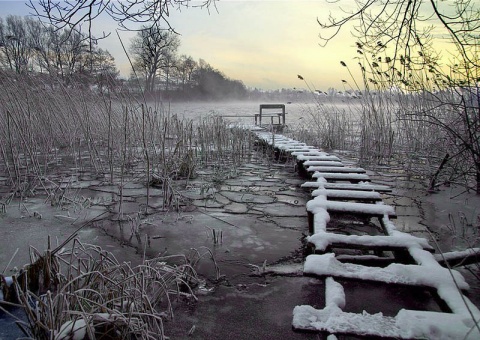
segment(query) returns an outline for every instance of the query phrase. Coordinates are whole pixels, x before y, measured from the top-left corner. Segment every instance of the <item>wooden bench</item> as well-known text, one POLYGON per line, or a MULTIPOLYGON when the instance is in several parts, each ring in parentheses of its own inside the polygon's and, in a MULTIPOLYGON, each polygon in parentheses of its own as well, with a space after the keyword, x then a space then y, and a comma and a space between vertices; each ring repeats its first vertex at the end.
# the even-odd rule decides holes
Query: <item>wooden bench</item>
POLYGON ((259 110, 259 114, 255 114, 255 125, 263 126, 262 125, 262 118, 267 117, 271 118, 270 119, 270 124, 272 125, 276 125, 285 126, 285 116, 286 114, 285 109, 285 105, 283 104, 260 104, 259 110), (281 112, 274 112, 264 113, 264 110, 277 110, 281 108, 281 112), (278 122, 274 122, 275 117, 277 120, 278 118, 278 122))

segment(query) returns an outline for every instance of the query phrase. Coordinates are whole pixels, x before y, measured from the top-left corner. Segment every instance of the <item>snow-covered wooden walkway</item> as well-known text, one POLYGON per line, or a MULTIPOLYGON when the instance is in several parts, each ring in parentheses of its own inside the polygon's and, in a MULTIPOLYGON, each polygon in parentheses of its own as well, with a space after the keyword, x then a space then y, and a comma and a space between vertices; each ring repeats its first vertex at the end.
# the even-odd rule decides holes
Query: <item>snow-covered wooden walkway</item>
POLYGON ((345 166, 338 157, 301 142, 271 132, 255 131, 258 140, 274 150, 276 157, 296 160, 299 174, 315 180, 304 183, 302 187, 313 189, 312 198, 307 204, 310 235, 306 239, 313 253, 307 257, 303 267, 303 274, 325 279, 325 307, 321 309, 299 303, 293 310, 292 328, 297 331, 320 332, 331 335, 334 340, 336 334, 352 334, 357 336, 408 339, 480 339, 480 310, 461 292, 470 288, 463 277, 458 271, 447 269, 438 263, 444 259, 433 254, 434 250, 427 240, 399 231, 391 220, 395 215, 394 207, 383 203, 381 193, 392 191, 389 187, 371 183, 365 169, 345 166), (442 312, 401 309, 396 316, 385 316, 380 312, 376 314, 343 312, 347 303, 344 288, 336 279, 351 279, 423 287, 435 291, 448 310, 442 312), (334 221, 335 216, 343 218, 347 215, 365 220, 378 219, 382 234, 377 234, 345 235, 338 225, 331 232, 328 224, 334 221), (386 267, 353 264, 363 257, 373 260, 378 259, 379 264, 387 251, 394 254, 392 260, 386 267), (337 249, 362 249, 362 256, 341 255, 337 249))

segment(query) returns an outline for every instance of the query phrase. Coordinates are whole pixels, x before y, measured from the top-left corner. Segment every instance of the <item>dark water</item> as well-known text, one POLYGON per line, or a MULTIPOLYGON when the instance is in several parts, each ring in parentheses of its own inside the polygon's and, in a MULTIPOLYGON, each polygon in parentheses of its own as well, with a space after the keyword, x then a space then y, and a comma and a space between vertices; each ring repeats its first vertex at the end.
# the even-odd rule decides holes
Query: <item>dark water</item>
POLYGON ((20 330, 15 324, 16 319, 25 320, 25 315, 22 309, 19 308, 5 307, 11 315, 0 310, 0 340, 9 340, 24 336, 24 335, 20 330))

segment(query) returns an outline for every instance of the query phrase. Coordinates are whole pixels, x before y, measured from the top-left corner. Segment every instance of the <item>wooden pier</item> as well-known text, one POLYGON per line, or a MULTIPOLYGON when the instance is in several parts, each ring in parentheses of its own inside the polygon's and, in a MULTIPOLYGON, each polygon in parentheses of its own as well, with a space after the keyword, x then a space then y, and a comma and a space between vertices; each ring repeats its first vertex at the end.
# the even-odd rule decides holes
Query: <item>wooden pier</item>
POLYGON ((310 235, 306 238, 310 252, 303 265, 303 275, 318 277, 325 280, 325 307, 321 308, 305 305, 300 301, 293 311, 292 327, 295 331, 318 332, 327 335, 351 335, 365 337, 408 339, 442 338, 449 339, 480 339, 479 325, 480 311, 462 292, 468 289, 468 284, 459 272, 446 268, 448 264, 459 263, 463 259, 468 263, 479 256, 479 249, 463 254, 434 255, 434 249, 427 240, 399 231, 391 220, 396 217, 394 207, 383 203, 382 195, 393 190, 387 186, 373 183, 363 168, 345 166, 340 159, 312 146, 271 132, 254 131, 259 143, 272 150, 278 159, 292 159, 296 161, 298 173, 308 179, 302 186, 313 194, 306 206, 310 235), (376 314, 344 312, 346 301, 344 288, 338 280, 352 280, 374 282, 383 284, 418 287, 432 292, 438 301, 441 311, 401 309, 396 316, 386 316, 381 313, 376 314))

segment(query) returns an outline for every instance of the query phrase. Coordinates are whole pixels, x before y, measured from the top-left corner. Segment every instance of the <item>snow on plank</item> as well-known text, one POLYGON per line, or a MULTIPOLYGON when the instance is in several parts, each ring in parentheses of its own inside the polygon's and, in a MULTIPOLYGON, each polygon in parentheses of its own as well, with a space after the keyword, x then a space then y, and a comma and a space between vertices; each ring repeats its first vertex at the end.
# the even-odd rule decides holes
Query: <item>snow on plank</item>
POLYGON ((355 202, 343 202, 331 201, 327 200, 324 196, 318 196, 313 199, 307 202, 307 211, 314 213, 317 207, 320 207, 328 211, 333 212, 341 212, 353 214, 366 215, 377 216, 382 217, 385 215, 391 216, 395 216, 395 211, 393 206, 382 204, 357 203, 355 202))
POLYGON ((270 137, 272 138, 268 139, 276 144, 278 143, 279 145, 286 144, 295 145, 304 146, 307 144, 303 142, 302 142, 292 139, 284 137, 280 137, 277 135, 274 137, 270 137))
POLYGON ((307 169, 308 172, 312 172, 331 173, 357 173, 362 174, 366 173, 366 170, 362 168, 352 167, 340 167, 336 166, 330 167, 332 166, 315 165, 317 166, 308 166, 307 169))
POLYGON ((284 142, 276 142, 272 145, 280 149, 285 149, 290 148, 294 149, 296 148, 300 150, 309 150, 315 147, 311 146, 309 146, 305 143, 284 142))
POLYGON ((269 144, 273 144, 273 142, 294 142, 294 140, 279 135, 275 135, 275 136, 269 133, 257 133, 257 137, 262 140, 269 144))
POLYGON ((352 173, 354 174, 346 173, 336 173, 320 172, 316 172, 311 176, 314 178, 325 178, 328 182, 328 180, 335 181, 346 181, 355 182, 366 181, 370 181, 370 179, 368 175, 364 174, 358 174, 352 173))
POLYGON ((293 157, 294 155, 295 157, 296 155, 298 160, 298 156, 319 156, 323 157, 324 156, 329 156, 329 154, 319 149, 311 149, 307 151, 296 151, 292 152, 293 157))
POLYGON ((407 234, 396 236, 347 235, 325 232, 320 232, 308 237, 307 238, 307 242, 312 244, 315 248, 315 250, 323 252, 326 251, 328 247, 357 248, 379 249, 390 250, 403 249, 413 247, 419 247, 433 252, 434 248, 430 245, 426 239, 417 237, 407 234))
POLYGON ((364 311, 363 314, 344 312, 337 306, 329 305, 323 309, 319 310, 307 305, 294 307, 292 327, 296 330, 324 332, 335 334, 357 335, 367 337, 406 339, 479 339, 480 333, 469 316, 426 311, 418 311, 402 309, 395 317, 383 316, 383 313, 371 314, 364 311))
POLYGON ((344 190, 326 189, 316 189, 311 192, 312 197, 320 196, 324 196, 331 200, 339 199, 348 200, 355 200, 376 201, 381 201, 382 199, 379 192, 373 191, 344 190))
POLYGON ((343 190, 366 191, 390 192, 393 190, 387 186, 361 182, 355 184, 349 183, 326 183, 322 181, 305 182, 300 187, 309 188, 319 188, 330 189, 343 190))
POLYGON ((308 214, 307 214, 309 230, 310 234, 315 234, 319 232, 326 232, 327 228, 327 224, 330 220, 330 215, 326 209, 320 206, 314 206, 309 208, 312 210, 308 210, 308 202, 307 205, 308 214))
POLYGON ((330 305, 320 310, 308 305, 301 305, 294 308, 292 326, 294 330, 300 331, 308 331, 327 332, 333 334, 352 334, 360 336, 373 336, 387 338, 402 338, 400 329, 396 325, 396 320, 392 317, 384 317, 382 313, 374 314, 369 314, 365 312, 361 314, 343 312, 339 307, 330 305))
POLYGON ((285 147, 281 150, 292 153, 294 152, 298 152, 307 151, 314 148, 315 147, 308 146, 304 146, 306 147, 285 147))
POLYGON ((293 140, 279 140, 273 139, 271 140, 275 142, 274 144, 277 146, 281 146, 302 147, 307 147, 307 145, 306 143, 293 140))
POLYGON ((309 153, 304 153, 300 154, 296 154, 293 156, 296 156, 297 160, 304 161, 310 160, 321 161, 342 161, 336 156, 326 154, 314 155, 313 155, 309 153))
POLYGON ((438 263, 443 266, 449 265, 450 267, 455 266, 463 266, 480 262, 480 248, 471 248, 461 251, 456 251, 438 254, 435 254, 434 256, 438 263))
POLYGON ((304 161, 300 163, 304 165, 302 166, 321 166, 340 167, 344 167, 344 165, 342 162, 338 161, 314 161, 310 160, 308 161, 304 161))
POLYGON ((462 275, 453 269, 450 274, 447 268, 439 267, 428 267, 416 265, 407 265, 394 263, 384 268, 364 266, 350 263, 343 263, 337 260, 334 253, 320 255, 311 255, 307 256, 304 266, 304 275, 326 277, 330 276, 348 279, 353 279, 405 285, 417 286, 434 288, 438 289, 442 288, 455 287, 454 278, 460 289, 468 289, 469 287, 462 275))
POLYGON ((382 204, 374 204, 330 201, 324 196, 318 196, 306 203, 309 229, 310 234, 314 234, 318 232, 326 231, 327 224, 330 220, 330 216, 329 212, 337 213, 342 212, 349 214, 366 216, 369 217, 375 217, 379 218, 383 227, 383 220, 385 216, 395 217, 394 207, 382 204))

